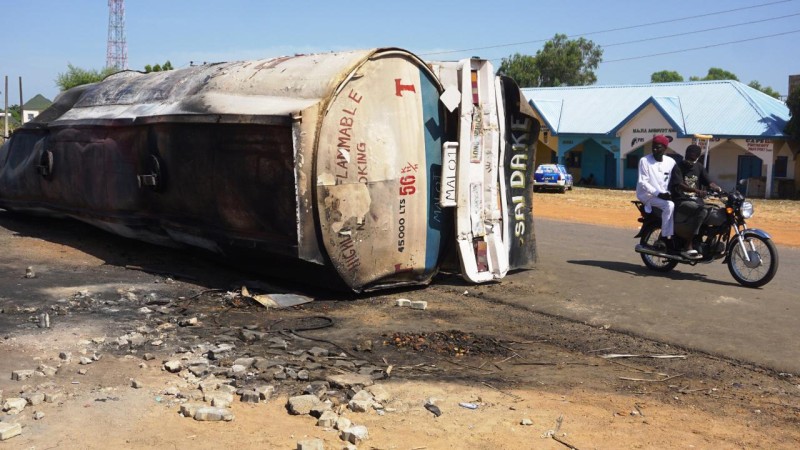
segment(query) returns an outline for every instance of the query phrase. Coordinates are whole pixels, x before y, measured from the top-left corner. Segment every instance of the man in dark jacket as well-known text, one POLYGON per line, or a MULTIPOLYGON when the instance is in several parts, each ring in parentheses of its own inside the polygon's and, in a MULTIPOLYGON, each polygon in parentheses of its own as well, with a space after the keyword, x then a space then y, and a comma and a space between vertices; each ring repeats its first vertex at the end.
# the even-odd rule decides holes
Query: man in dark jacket
MULTIPOLYGON (((717 191, 721 190, 719 186, 710 180, 707 170, 699 160, 701 153, 701 148, 694 144, 687 147, 684 160, 677 164, 672 172, 669 185, 673 200, 675 204, 676 215, 688 217, 692 232, 692 237, 697 234, 708 213, 704 206, 703 198, 707 195, 705 187, 717 191)), ((681 253, 685 258, 696 259, 702 257, 692 246, 692 238, 685 239, 681 253)))

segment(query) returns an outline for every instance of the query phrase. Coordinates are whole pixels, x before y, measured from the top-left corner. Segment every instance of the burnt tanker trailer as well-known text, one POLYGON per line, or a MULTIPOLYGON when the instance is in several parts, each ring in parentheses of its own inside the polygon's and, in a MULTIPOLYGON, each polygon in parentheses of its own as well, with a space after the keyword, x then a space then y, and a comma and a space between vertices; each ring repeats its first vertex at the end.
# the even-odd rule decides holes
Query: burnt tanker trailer
POLYGON ((481 282, 502 278, 509 269, 529 267, 535 260, 531 197, 533 150, 539 127, 514 81, 493 75, 489 61, 470 59, 452 63, 427 63, 405 50, 388 48, 203 65, 158 73, 120 72, 97 83, 65 91, 48 110, 15 132, 0 151, 0 207, 9 210, 75 218, 120 235, 163 245, 197 247, 240 260, 263 263, 267 272, 280 267, 307 279, 332 279, 355 291, 429 282, 442 267, 458 270, 470 281, 481 282))

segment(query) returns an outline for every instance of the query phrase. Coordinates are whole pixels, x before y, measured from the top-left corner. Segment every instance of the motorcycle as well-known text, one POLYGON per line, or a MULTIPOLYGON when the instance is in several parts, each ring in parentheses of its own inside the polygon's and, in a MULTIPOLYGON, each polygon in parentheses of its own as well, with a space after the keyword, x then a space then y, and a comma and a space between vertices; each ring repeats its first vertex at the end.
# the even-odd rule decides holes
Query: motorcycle
POLYGON ((635 250, 649 269, 660 272, 668 272, 680 264, 688 264, 692 266, 701 263, 709 263, 722 258, 734 279, 743 286, 754 288, 761 287, 771 281, 777 272, 779 261, 777 249, 769 234, 759 229, 748 228, 745 221, 754 215, 753 205, 737 189, 729 192, 710 193, 706 198, 720 201, 704 205, 708 213, 698 233, 694 236, 689 218, 676 212, 675 216, 673 241, 676 248, 688 239, 692 239, 695 248, 700 255, 693 259, 667 248, 665 241, 661 237, 661 225, 660 210, 653 208, 653 212, 647 214, 643 203, 637 200, 632 202, 642 215, 638 220, 642 225, 635 237, 640 239, 640 243, 636 245, 635 250))

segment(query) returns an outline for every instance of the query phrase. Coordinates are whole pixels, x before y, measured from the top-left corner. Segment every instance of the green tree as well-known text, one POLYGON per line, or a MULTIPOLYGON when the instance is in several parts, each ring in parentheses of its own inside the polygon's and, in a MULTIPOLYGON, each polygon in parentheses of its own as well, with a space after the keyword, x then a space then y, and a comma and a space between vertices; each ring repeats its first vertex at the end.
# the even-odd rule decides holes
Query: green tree
POLYGON ((750 87, 758 90, 768 95, 774 97, 772 98, 780 99, 780 94, 769 86, 763 87, 757 80, 753 80, 747 85, 750 87))
POLYGON ((789 95, 787 99, 786 104, 789 109, 791 118, 784 129, 784 133, 796 140, 800 140, 800 87, 796 87, 789 95))
POLYGON ((503 58, 500 66, 497 72, 513 78, 520 87, 535 87, 539 86, 539 72, 536 63, 536 58, 533 56, 516 53, 507 58, 503 58))
POLYGON ((684 80, 683 76, 678 73, 679 72, 673 71, 663 70, 658 72, 654 72, 651 76, 651 83, 658 83, 679 82, 683 82, 684 80))
POLYGON ((713 67, 708 70, 707 76, 701 78, 697 76, 690 77, 690 81, 701 81, 724 80, 730 80, 739 81, 738 77, 734 74, 730 72, 720 68, 713 67))
POLYGON ((542 49, 538 50, 535 57, 540 79, 539 86, 545 87, 564 86, 580 86, 594 84, 597 79, 594 71, 602 60, 603 49, 591 40, 583 38, 571 40, 564 34, 556 34, 553 39, 546 42, 542 49))
POLYGON ((10 105, 8 108, 9 113, 11 118, 12 118, 18 123, 22 122, 21 121, 21 109, 20 105, 16 104, 14 105, 10 105))
POLYGON ((168 59, 163 65, 157 64, 153 66, 149 65, 149 64, 144 66, 144 71, 147 73, 154 72, 158 72, 172 70, 174 69, 170 61, 168 59))
POLYGON ((84 69, 68 64, 67 72, 58 74, 55 81, 62 91, 65 91, 74 87, 86 84, 97 82, 112 74, 117 72, 117 69, 112 67, 108 67, 101 70, 89 69, 84 69))

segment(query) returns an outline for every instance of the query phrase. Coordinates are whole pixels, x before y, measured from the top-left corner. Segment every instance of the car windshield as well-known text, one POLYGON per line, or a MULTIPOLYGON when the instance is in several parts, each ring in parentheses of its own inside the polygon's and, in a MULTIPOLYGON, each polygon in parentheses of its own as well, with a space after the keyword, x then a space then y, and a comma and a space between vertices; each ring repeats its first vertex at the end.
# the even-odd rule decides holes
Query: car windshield
POLYGON ((546 164, 548 165, 541 165, 537 168, 537 172, 544 173, 555 173, 559 172, 559 171, 556 166, 551 164, 546 164))

